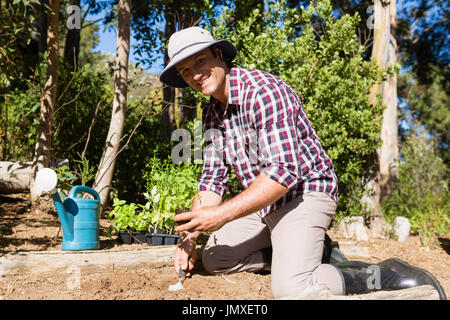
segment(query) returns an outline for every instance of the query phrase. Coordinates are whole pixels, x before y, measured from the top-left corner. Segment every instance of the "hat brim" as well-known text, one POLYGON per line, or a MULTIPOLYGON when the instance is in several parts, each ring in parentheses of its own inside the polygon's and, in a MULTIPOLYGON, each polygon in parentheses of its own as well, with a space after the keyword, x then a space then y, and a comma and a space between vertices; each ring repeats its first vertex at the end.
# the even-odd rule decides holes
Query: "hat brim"
POLYGON ((176 55, 164 69, 160 76, 160 81, 163 83, 176 88, 184 88, 188 86, 188 85, 179 74, 176 69, 175 65, 189 57, 213 45, 217 45, 222 51, 225 60, 231 61, 236 57, 237 51, 234 45, 230 42, 226 40, 219 40, 217 41, 206 42, 208 43, 203 42, 196 45, 192 45, 187 48, 185 48, 176 55))

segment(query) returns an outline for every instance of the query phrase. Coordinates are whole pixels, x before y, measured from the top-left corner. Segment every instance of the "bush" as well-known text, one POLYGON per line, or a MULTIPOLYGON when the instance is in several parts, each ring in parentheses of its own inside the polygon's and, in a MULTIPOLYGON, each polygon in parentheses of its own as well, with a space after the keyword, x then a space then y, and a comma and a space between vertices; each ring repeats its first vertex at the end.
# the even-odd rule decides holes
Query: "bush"
POLYGON ((437 235, 444 235, 450 232, 450 218, 448 214, 450 211, 450 196, 447 181, 441 179, 447 175, 446 170, 448 170, 441 158, 436 155, 436 151, 433 145, 422 136, 411 135, 407 139, 401 146, 401 155, 403 160, 399 167, 399 179, 391 198, 383 204, 383 211, 386 218, 392 224, 396 216, 403 216, 408 218, 411 223, 411 229, 414 233, 419 235, 424 245, 428 245, 430 238, 437 235))
MULTIPOLYGON (((85 156, 93 163, 99 163, 109 124, 113 92, 108 83, 108 79, 106 73, 92 72, 84 69, 74 74, 61 57, 58 84, 58 89, 53 118, 53 134, 52 149, 53 157, 67 158, 71 164, 78 159, 84 148, 88 131, 98 103, 100 104, 96 121, 91 133, 90 140, 85 156)), ((27 80, 28 88, 23 90, 17 89, 7 94, 8 108, 8 141, 15 142, 8 144, 7 153, 10 159, 15 161, 32 159, 36 142, 39 120, 41 93, 45 85, 46 65, 45 59, 37 68, 33 77, 27 80)), ((1 122, 2 128, 5 128, 6 119, 2 117, 1 122)))
POLYGON ((37 139, 37 133, 39 122, 40 102, 39 95, 35 93, 33 88, 25 91, 16 89, 7 94, 5 107, 7 108, 7 117, 2 115, 0 118, 0 124, 2 131, 6 129, 7 139, 7 144, 0 144, 1 154, 6 156, 9 160, 16 161, 31 161, 37 139))
POLYGON ((93 120, 98 105, 97 115, 89 139, 85 155, 88 160, 95 166, 99 163, 102 153, 110 123, 113 89, 110 84, 108 75, 104 72, 91 71, 84 68, 74 74, 70 66, 63 60, 61 60, 59 72, 58 91, 57 100, 53 122, 54 141, 53 146, 53 154, 69 159, 71 164, 80 159, 79 156, 83 151, 88 137, 88 132, 93 120))
POLYGON ((41 93, 45 79, 46 64, 44 62, 37 66, 33 76, 24 80, 27 88, 23 89, 16 88, 8 92, 5 96, 5 101, 4 108, 6 108, 7 116, 4 116, 3 105, 2 108, 2 115, 0 118, 0 125, 3 132, 7 132, 7 144, 1 144, 0 149, 7 159, 14 161, 30 161, 33 155, 36 142, 39 122, 41 93))

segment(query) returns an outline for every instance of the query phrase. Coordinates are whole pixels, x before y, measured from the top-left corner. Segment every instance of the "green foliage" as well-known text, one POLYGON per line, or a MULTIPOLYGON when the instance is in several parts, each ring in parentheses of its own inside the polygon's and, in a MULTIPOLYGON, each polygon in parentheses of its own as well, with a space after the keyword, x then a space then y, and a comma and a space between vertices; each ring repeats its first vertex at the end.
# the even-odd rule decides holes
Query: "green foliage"
POLYGON ((64 165, 60 167, 53 167, 52 169, 56 172, 58 179, 57 188, 61 188, 60 189, 69 191, 74 185, 74 181, 78 180, 76 175, 75 175, 73 171, 71 171, 69 167, 65 165, 64 165))
POLYGON ((427 141, 425 137, 421 136, 412 135, 402 144, 401 153, 403 160, 399 167, 399 180, 391 198, 383 204, 383 212, 387 220, 392 223, 396 216, 403 216, 408 218, 411 223, 411 230, 420 236, 424 245, 428 244, 430 238, 437 235, 444 235, 450 231, 450 218, 448 214, 450 211, 450 195, 447 182, 441 178, 449 174, 446 172, 447 168, 444 164, 441 158, 437 156, 433 144, 427 141))
POLYGON ((80 153, 82 154, 79 154, 79 161, 78 159, 74 159, 75 163, 75 171, 81 183, 81 185, 87 185, 87 183, 94 180, 96 175, 96 166, 94 166, 90 165, 89 161, 86 157, 84 153, 80 153))
POLYGON ((65 61, 61 59, 60 64, 57 101, 54 113, 53 128, 54 126, 54 135, 53 152, 60 157, 68 158, 71 164, 78 158, 78 154, 82 153, 88 141, 88 143, 85 154, 86 158, 93 163, 99 163, 109 126, 113 93, 113 88, 108 84, 109 80, 106 73, 93 71, 83 68, 78 72, 74 73, 71 68, 65 61), (89 138, 87 142, 89 131, 90 126, 92 126, 89 138), (97 116, 95 117, 97 107, 97 116))
POLYGON ((111 231, 115 231, 117 233, 122 230, 137 231, 145 231, 149 228, 151 219, 150 217, 150 213, 146 210, 144 206, 137 204, 133 203, 127 204, 125 200, 119 200, 118 198, 114 198, 113 203, 113 209, 107 216, 107 218, 112 220, 113 223, 107 231, 108 235, 111 231))
MULTIPOLYGON (((74 184, 88 184, 95 173, 93 168, 99 163, 110 122, 113 93, 112 82, 106 70, 97 71, 87 64, 76 73, 60 58, 58 90, 53 119, 53 156, 59 158, 68 158, 71 167, 60 173, 65 178, 70 173, 77 178, 68 180, 64 188, 69 189, 74 184), (84 166, 79 161, 88 161, 90 165, 84 166), (89 168, 89 172, 81 173, 89 168)), ((149 112, 152 116, 147 115, 136 129, 128 145, 118 157, 112 186, 120 198, 129 201, 144 201, 145 183, 141 174, 149 159, 156 154, 163 158, 170 154, 171 145, 160 142, 160 120, 157 114, 159 105, 158 98, 154 101, 146 97, 129 102, 124 130, 123 145, 128 139, 148 104, 152 104, 149 112), (159 150, 155 154, 151 150, 159 150)), ((46 69, 46 57, 27 81, 28 89, 15 89, 7 94, 7 108, 3 111, 8 113, 7 117, 0 117, 1 129, 7 128, 7 149, 5 153, 11 161, 28 161, 32 158, 36 142, 39 119, 41 93, 45 83, 46 69)), ((2 142, 0 149, 5 148, 2 142)))
POLYGON ((145 205, 137 204, 133 202, 129 203, 125 200, 114 199, 113 209, 107 216, 113 223, 110 229, 117 232, 121 230, 133 230, 142 231, 151 228, 155 230, 159 229, 167 233, 172 233, 175 226, 174 217, 177 210, 185 210, 191 208, 192 201, 197 189, 197 180, 201 171, 201 166, 191 164, 177 165, 169 158, 163 161, 155 155, 148 163, 146 167, 148 169, 144 173, 145 185, 147 192, 144 194, 146 201, 145 205))
POLYGON ((192 154, 194 158, 192 163, 200 165, 203 164, 203 159, 201 158, 203 154, 203 150, 202 146, 203 146, 205 142, 202 133, 202 122, 198 120, 194 120, 192 121, 188 121, 186 124, 186 128, 189 132, 191 137, 191 156, 192 154))
MULTIPOLYGON (((60 58, 60 64, 57 99, 53 115, 53 154, 60 158, 68 158, 70 163, 76 162, 83 150, 87 141, 88 132, 93 120, 96 109, 98 104, 98 115, 93 126, 85 156, 92 163, 99 163, 109 124, 113 92, 108 83, 108 79, 106 73, 92 72, 84 68, 76 73, 72 72, 64 61, 60 58)), ((8 143, 6 152, 12 160, 30 160, 33 154, 36 141, 39 122, 40 104, 42 92, 45 84, 46 74, 46 58, 37 68, 34 73, 27 81, 29 87, 25 89, 16 89, 6 94, 8 118, 2 116, 1 121, 2 128, 7 128, 8 140, 15 143, 8 143)))
POLYGON ((399 55, 402 65, 406 66, 408 70, 412 71, 420 84, 425 85, 434 82, 435 73, 435 69, 448 69, 450 60, 448 52, 450 48, 448 38, 448 31, 450 27, 450 8, 448 0, 423 0, 421 1, 410 1, 407 5, 401 6, 397 6, 397 27, 395 32, 399 50, 399 55))
POLYGON ((67 166, 63 165, 62 167, 56 168, 57 167, 51 168, 57 173, 58 179, 58 185, 57 187, 65 190, 69 190, 75 185, 80 185, 87 186, 89 182, 93 182, 95 178, 96 172, 96 167, 91 165, 90 165, 89 161, 83 153, 78 155, 80 159, 74 159, 75 164, 72 170, 67 166))
POLYGON ((262 13, 256 8, 247 19, 236 23, 235 29, 230 28, 228 22, 232 20, 231 11, 227 11, 218 19, 211 21, 211 33, 218 39, 228 39, 237 46, 238 54, 235 60, 247 68, 254 68, 270 72, 282 78, 298 93, 303 102, 305 110, 328 154, 334 163, 339 182, 340 198, 339 210, 348 215, 354 203, 350 203, 348 199, 363 186, 366 168, 372 164, 370 159, 379 145, 379 137, 383 107, 380 102, 375 106, 370 105, 368 99, 368 89, 378 81, 382 80, 385 75, 373 62, 363 60, 364 46, 358 42, 356 31, 360 20, 359 16, 344 15, 338 19, 333 16, 330 0, 321 0, 313 3, 303 12, 287 8, 283 2, 270 3, 270 10, 263 15, 263 22, 258 29, 253 25, 261 19, 262 13), (295 33, 300 28, 301 34, 295 33))
POLYGON ((170 157, 163 161, 155 157, 147 164, 148 171, 143 174, 146 180, 146 186, 147 192, 145 196, 147 200, 146 208, 152 213, 152 219, 151 223, 154 228, 160 227, 170 233, 173 229, 175 224, 173 219, 177 210, 190 210, 193 198, 197 191, 197 181, 201 172, 201 165, 187 164, 182 164, 178 165, 174 164, 170 157))
MULTIPOLYGON (((1 144, 2 154, 14 161, 29 161, 32 157, 37 139, 37 134, 39 122, 41 96, 45 82, 46 67, 46 63, 43 62, 36 67, 32 74, 21 80, 27 84, 26 89, 17 88, 11 89, 5 96, 5 102, 4 106, 5 110, 0 118, 0 124, 2 131, 7 132, 7 141, 13 143, 1 144), (3 117, 6 112, 7 116, 3 117)), ((41 56, 45 62, 46 55, 41 56)))
POLYGON ((39 94, 33 87, 25 91, 16 89, 6 95, 6 104, 3 105, 4 109, 0 122, 0 127, 7 132, 7 141, 13 143, 1 144, 0 148, 7 158, 20 161, 29 161, 33 153, 36 142, 39 122, 40 103, 39 94), (4 116, 6 112, 7 116, 4 116))
POLYGON ((31 5, 32 0, 7 0, 1 2, 0 11, 0 89, 0 93, 4 93, 5 89, 10 87, 12 83, 20 79, 26 71, 23 63, 24 57, 24 48, 31 42, 31 33, 33 30, 33 23, 36 18, 36 14, 31 5))
POLYGON ((450 118, 449 99, 450 85, 448 80, 450 76, 450 67, 439 68, 435 66, 430 68, 429 76, 433 79, 427 84, 421 84, 415 75, 410 71, 404 72, 399 78, 399 96, 405 97, 406 105, 400 109, 400 119, 409 123, 408 127, 403 127, 400 132, 401 137, 410 135, 417 125, 424 126, 427 130, 436 140, 436 145, 439 155, 449 167, 450 163, 450 153, 449 149, 450 139, 450 132, 448 129, 450 126, 450 118))

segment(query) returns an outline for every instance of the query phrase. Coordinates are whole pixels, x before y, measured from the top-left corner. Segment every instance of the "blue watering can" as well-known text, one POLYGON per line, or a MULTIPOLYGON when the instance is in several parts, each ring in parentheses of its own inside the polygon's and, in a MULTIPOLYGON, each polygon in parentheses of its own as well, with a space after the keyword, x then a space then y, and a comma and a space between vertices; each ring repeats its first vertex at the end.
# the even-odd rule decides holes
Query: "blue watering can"
POLYGON ((56 190, 57 179, 56 174, 52 169, 46 168, 39 171, 35 180, 37 184, 45 191, 50 191, 60 220, 63 232, 62 250, 70 251, 100 249, 99 238, 99 226, 100 198, 97 192, 93 189, 86 186, 77 185, 70 190, 68 196, 62 201, 59 194, 56 190), (90 194, 95 198, 93 199, 81 198, 83 192, 90 194))

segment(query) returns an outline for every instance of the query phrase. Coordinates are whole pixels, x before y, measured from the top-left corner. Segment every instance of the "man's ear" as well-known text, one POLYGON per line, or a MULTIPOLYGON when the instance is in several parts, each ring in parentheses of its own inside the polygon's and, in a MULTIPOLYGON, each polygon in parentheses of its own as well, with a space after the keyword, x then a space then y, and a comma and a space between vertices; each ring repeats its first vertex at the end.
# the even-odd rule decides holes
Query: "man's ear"
POLYGON ((222 50, 220 50, 220 49, 216 47, 215 49, 217 54, 217 55, 221 61, 224 61, 223 56, 222 50))

